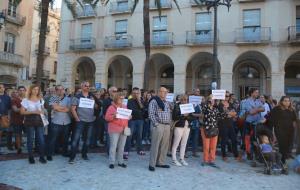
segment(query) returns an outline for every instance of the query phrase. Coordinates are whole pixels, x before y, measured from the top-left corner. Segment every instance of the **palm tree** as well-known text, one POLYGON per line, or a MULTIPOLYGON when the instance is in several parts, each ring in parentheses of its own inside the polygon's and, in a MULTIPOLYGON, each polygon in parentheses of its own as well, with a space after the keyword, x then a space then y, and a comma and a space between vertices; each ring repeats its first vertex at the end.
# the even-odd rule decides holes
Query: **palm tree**
MULTIPOLYGON (((144 45, 146 58, 145 62, 144 77, 144 89, 146 89, 148 88, 149 68, 148 70, 150 59, 150 52, 151 48, 150 37, 150 21, 149 14, 150 0, 143 0, 143 16, 144 36, 144 45)), ((157 8, 159 14, 159 18, 161 15, 161 11, 162 9, 161 4, 161 0, 154 0, 155 5, 157 8)), ((134 0, 132 11, 132 15, 134 12, 136 7, 139 2, 139 0, 134 0)), ((110 1, 111 0, 101 0, 101 1, 103 5, 107 5, 110 1)), ((173 1, 176 5, 176 6, 180 13, 180 8, 178 4, 177 0, 173 0, 173 1)))

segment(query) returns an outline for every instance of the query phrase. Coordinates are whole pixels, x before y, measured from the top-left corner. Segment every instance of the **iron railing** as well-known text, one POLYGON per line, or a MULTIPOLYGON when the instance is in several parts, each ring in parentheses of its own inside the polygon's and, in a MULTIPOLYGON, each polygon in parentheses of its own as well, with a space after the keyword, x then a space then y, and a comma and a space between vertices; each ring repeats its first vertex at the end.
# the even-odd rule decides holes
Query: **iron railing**
POLYGON ((196 31, 187 31, 186 34, 186 41, 187 45, 195 45, 208 44, 212 44, 214 40, 214 31, 212 30, 198 30, 196 31))
POLYGON ((131 0, 127 1, 122 1, 112 2, 110 3, 109 12, 112 14, 116 14, 129 13, 131 12, 132 4, 131 0))
POLYGON ((300 43, 300 26, 289 26, 288 29, 288 41, 292 42, 297 41, 299 41, 300 43))
POLYGON ((125 34, 121 34, 119 35, 109 36, 105 37, 105 43, 104 41, 105 48, 112 49, 117 48, 115 49, 122 48, 127 48, 132 47, 133 36, 131 35, 125 34))
POLYGON ((71 39, 70 42, 70 50, 83 50, 87 51, 90 50, 94 50, 96 47, 96 39, 91 37, 89 38, 83 38, 71 39))
POLYGON ((5 17, 6 21, 22 26, 24 26, 26 22, 26 17, 16 13, 16 12, 5 9, 4 11, 3 9, 3 13, 5 17))
POLYGON ((151 45, 154 46, 168 46, 173 45, 173 33, 171 32, 161 31, 159 32, 153 32, 151 38, 151 45))
MULTIPOLYGON (((168 9, 172 8, 172 1, 170 0, 162 0, 160 1, 161 5, 161 8, 164 9, 168 9)), ((157 5, 155 4, 155 0, 151 0, 150 3, 150 7, 148 7, 152 10, 153 10, 157 9, 157 5)))
POLYGON ((236 29, 235 34, 236 32, 235 38, 235 42, 238 43, 267 43, 271 41, 271 27, 243 27, 245 28, 240 28, 236 29))
POLYGON ((23 65, 22 64, 22 62, 23 56, 19 55, 6 52, 2 51, 0 51, 0 62, 7 63, 7 64, 11 64, 19 66, 23 65))

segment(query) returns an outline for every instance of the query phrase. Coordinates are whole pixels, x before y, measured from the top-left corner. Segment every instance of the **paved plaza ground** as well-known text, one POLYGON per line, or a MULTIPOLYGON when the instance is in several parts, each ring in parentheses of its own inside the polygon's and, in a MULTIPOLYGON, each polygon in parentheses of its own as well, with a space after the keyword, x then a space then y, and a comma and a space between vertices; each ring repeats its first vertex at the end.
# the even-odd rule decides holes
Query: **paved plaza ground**
MULTIPOLYGON (((78 156, 74 165, 68 164, 68 160, 61 156, 55 156, 53 161, 43 165, 38 162, 34 165, 29 165, 27 159, 0 161, 0 183, 15 186, 27 190, 125 190, 162 190, 166 189, 171 190, 201 190, 199 189, 211 190, 296 190, 300 189, 300 176, 291 171, 288 176, 284 175, 276 176, 269 176, 262 174, 262 167, 253 168, 247 163, 238 163, 231 159, 229 163, 225 163, 218 158, 217 163, 222 169, 213 168, 208 166, 204 167, 201 166, 200 158, 188 158, 189 166, 185 167, 179 167, 173 166, 169 169, 161 169, 157 168, 155 172, 148 171, 149 152, 144 156, 139 156, 132 152, 128 161, 128 169, 117 167, 112 170, 108 168, 108 159, 105 153, 89 153, 90 161, 84 161, 78 156)), ((170 157, 167 162, 171 162, 170 157)))

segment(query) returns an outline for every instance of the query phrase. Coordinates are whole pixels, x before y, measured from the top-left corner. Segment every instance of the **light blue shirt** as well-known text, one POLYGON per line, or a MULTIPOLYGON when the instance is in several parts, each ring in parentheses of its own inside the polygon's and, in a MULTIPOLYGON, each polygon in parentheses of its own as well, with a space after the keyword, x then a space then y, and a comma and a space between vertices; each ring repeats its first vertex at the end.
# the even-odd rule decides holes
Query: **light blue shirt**
MULTIPOLYGON (((264 106, 263 105, 262 102, 258 99, 254 99, 250 97, 250 98, 247 99, 244 104, 244 110, 249 113, 254 109, 260 108, 264 106)), ((258 113, 254 115, 248 114, 246 118, 246 122, 253 123, 259 123, 263 118, 260 113, 258 113)))

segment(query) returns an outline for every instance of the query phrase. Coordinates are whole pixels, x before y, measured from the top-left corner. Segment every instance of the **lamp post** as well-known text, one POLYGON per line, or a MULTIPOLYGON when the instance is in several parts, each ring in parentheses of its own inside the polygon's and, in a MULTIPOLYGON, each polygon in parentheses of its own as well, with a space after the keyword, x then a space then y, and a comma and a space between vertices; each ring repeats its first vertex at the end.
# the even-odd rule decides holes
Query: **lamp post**
POLYGON ((217 43, 218 39, 217 35, 217 14, 218 6, 220 6, 220 5, 228 7, 228 12, 231 5, 231 1, 233 0, 193 0, 200 6, 206 6, 208 11, 212 8, 214 9, 214 27, 213 46, 213 64, 212 81, 212 85, 211 83, 212 90, 217 89, 218 87, 217 80, 218 82, 218 54, 217 43))
POLYGON ((4 25, 5 20, 5 16, 3 12, 0 12, 0 31, 4 25))

